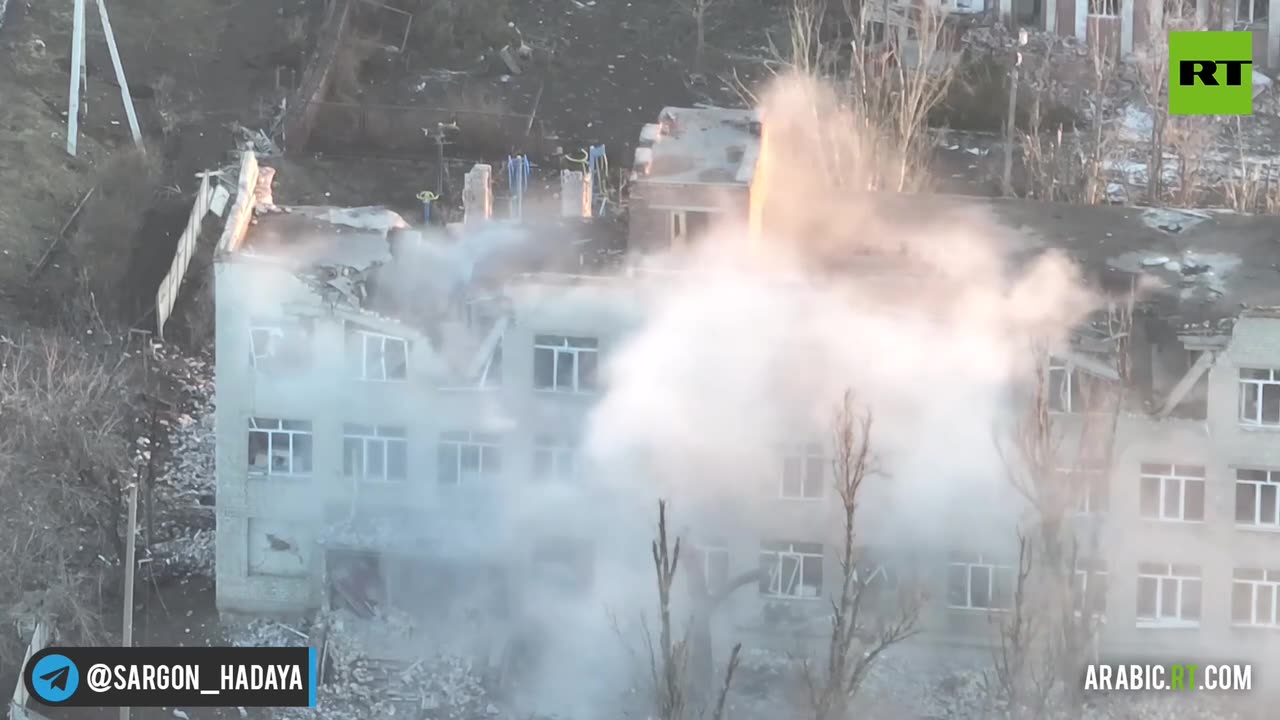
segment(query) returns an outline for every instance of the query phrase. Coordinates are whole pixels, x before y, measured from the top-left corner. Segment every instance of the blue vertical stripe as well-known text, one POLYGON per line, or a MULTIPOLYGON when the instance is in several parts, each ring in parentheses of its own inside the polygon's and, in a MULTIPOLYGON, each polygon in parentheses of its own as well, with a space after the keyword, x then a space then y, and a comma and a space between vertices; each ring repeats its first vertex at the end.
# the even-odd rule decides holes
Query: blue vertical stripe
POLYGON ((317 665, 317 652, 315 647, 309 647, 309 673, 308 696, 309 694, 308 706, 313 708, 316 707, 317 701, 318 668, 317 665))

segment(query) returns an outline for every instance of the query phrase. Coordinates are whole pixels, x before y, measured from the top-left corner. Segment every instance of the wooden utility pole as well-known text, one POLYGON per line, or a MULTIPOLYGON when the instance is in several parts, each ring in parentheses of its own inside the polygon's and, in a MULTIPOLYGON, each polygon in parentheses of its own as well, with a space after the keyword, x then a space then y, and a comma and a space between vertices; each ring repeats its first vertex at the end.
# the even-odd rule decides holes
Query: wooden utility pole
POLYGON ((84 63, 84 40, 85 4, 84 0, 75 0, 73 13, 73 27, 71 51, 71 71, 68 112, 67 153, 75 157, 78 133, 78 117, 80 109, 81 79, 84 63))
POLYGON ((1010 77, 1009 97, 1006 121, 1006 129, 1002 178, 1002 194, 1006 197, 1012 196, 1012 165, 1016 124, 1017 95, 1019 83, 1020 69, 1022 59, 1020 48, 1026 44, 1028 36, 1026 30, 1019 30, 1018 37, 1018 49, 1015 48, 1010 77))
POLYGON ((138 149, 145 153, 139 126, 122 63, 110 24, 108 15, 104 0, 97 0, 97 6, 113 66, 121 93, 122 100, 133 140, 138 149))
MULTIPOLYGON (((138 504, 138 477, 134 481, 130 489, 127 525, 124 589, 124 597, 122 647, 133 647, 134 597, 134 588, 136 557, 136 543, 138 504)), ((130 720, 130 707, 120 707, 120 720, 130 720)))

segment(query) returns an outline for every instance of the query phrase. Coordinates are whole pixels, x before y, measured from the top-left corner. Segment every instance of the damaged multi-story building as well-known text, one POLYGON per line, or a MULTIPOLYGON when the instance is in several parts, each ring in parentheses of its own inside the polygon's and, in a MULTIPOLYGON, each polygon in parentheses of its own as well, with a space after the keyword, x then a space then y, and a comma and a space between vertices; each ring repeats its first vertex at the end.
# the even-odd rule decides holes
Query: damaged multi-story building
MULTIPOLYGON (((601 562, 592 539, 610 535, 611 515, 581 512, 584 492, 605 508, 611 500, 580 452, 583 431, 602 390, 608 356, 641 322, 643 277, 615 272, 617 257, 691 243, 713 213, 745 213, 760 128, 753 113, 669 108, 640 138, 627 239, 596 223, 558 219, 537 252, 521 255, 507 225, 490 221, 483 171, 470 188, 467 220, 453 237, 435 238, 380 208, 278 208, 255 193, 256 165, 248 154, 235 212, 217 254, 218 603, 221 610, 274 613, 338 606, 371 617, 391 606, 453 618, 455 630, 510 612, 511 584, 536 584, 550 594, 589 587, 601 562), (574 488, 573 504, 561 503, 555 487, 574 488)), ((1045 366, 1052 422, 1068 432, 1089 422, 1091 388, 1126 387, 1105 454, 1063 468, 1079 475, 1075 523, 1098 531, 1097 553, 1082 559, 1077 577, 1103 619, 1098 652, 1119 656, 1263 658, 1280 621, 1280 338, 1280 220, 1257 217, 957 198, 982 207, 1041 247, 1062 248, 1112 287, 1159 285, 1142 293, 1130 327, 1085 326, 1045 366)), ((760 569, 760 581, 733 595, 722 614, 735 639, 790 643, 798 617, 820 613, 840 571, 830 527, 836 519, 827 446, 781 437, 775 463, 758 471, 771 511, 758 527, 722 528, 691 539, 708 582, 716 586, 745 570, 760 569)), ((1007 545, 882 551, 876 573, 889 586, 908 574, 929 588, 922 640, 979 645, 991 639, 991 616, 1011 606, 1017 549, 1007 545)))

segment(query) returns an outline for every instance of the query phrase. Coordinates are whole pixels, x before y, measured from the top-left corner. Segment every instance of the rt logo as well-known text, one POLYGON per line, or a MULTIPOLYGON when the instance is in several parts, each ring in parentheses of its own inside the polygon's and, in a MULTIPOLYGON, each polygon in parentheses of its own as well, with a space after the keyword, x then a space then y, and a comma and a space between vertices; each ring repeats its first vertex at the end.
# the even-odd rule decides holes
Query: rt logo
POLYGON ((1168 110, 1170 115, 1252 115, 1253 92, 1252 81, 1252 32, 1201 31, 1179 32, 1169 32, 1169 97, 1168 110))
POLYGON ((46 704, 57 704, 66 701, 76 692, 79 682, 79 672, 74 663, 64 655, 50 654, 43 657, 29 668, 27 677, 29 690, 36 698, 46 704))

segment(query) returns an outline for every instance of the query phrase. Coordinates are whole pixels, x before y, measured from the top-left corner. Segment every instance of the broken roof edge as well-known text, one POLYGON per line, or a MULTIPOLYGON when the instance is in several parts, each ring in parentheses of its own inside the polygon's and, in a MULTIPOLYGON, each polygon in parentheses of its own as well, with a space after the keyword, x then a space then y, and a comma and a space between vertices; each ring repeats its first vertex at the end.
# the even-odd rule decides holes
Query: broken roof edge
POLYGON ((260 170, 255 151, 245 148, 241 153, 241 160, 235 199, 224 224, 223 231, 215 248, 215 256, 237 253, 242 245, 253 215, 255 203, 255 192, 260 170))

